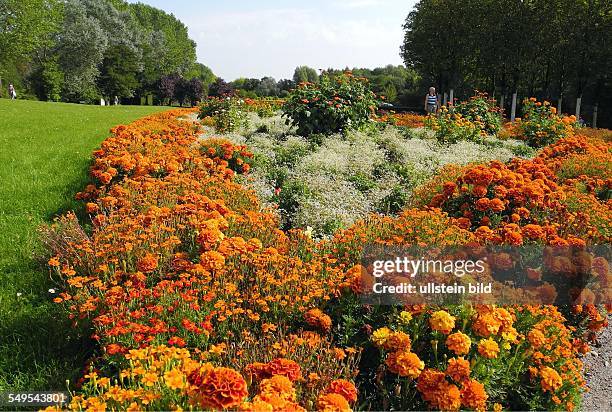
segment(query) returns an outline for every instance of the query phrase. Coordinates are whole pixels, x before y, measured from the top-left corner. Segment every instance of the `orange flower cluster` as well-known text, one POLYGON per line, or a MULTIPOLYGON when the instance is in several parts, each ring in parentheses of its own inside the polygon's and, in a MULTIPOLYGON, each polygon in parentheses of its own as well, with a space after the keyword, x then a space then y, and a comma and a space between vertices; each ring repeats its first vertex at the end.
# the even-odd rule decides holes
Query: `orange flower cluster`
MULTIPOLYGON (((584 385, 578 353, 584 346, 554 306, 428 308, 423 305, 406 306, 399 314, 361 305, 355 293, 364 289, 361 262, 365 245, 462 245, 477 242, 518 244, 533 241, 557 244, 591 242, 604 236, 596 221, 578 225, 581 215, 564 202, 570 195, 577 196, 575 186, 556 174, 564 161, 574 156, 568 141, 560 140, 557 150, 546 151, 533 161, 515 160, 506 165, 497 162, 460 169, 452 180, 435 184, 441 192, 431 200, 438 208, 405 210, 397 216, 373 216, 317 244, 301 231, 282 232, 274 214, 261 209, 255 194, 233 181, 234 174, 248 172, 248 149, 215 139, 200 141, 196 126, 181 118, 190 112, 182 110, 159 114, 116 129, 96 153, 92 173, 95 182, 77 196, 85 202, 93 226, 88 234, 71 214, 44 231, 44 240, 54 256, 48 261, 53 273, 67 284, 57 299, 75 322, 92 321, 93 337, 103 348, 102 366, 109 361, 120 371, 115 381, 89 370, 81 394, 74 397, 71 409, 101 408, 174 410, 183 407, 248 410, 349 410, 359 397, 353 378, 372 379, 366 385, 385 386, 383 394, 414 390, 415 396, 397 396, 398 402, 413 399, 416 406, 447 410, 470 409, 485 410, 504 393, 490 390, 511 363, 513 374, 503 377, 520 385, 528 374, 540 398, 570 410, 584 385), (379 364, 365 358, 363 374, 357 375, 360 349, 384 351, 379 364), (355 332, 347 323, 359 325, 355 332)), ((593 331, 605 322, 593 305, 576 306, 575 312, 590 317, 593 331)), ((606 263, 596 259, 588 262, 606 277, 606 263)), ((605 203, 592 193, 579 193, 604 209, 605 203)), ((374 409, 387 405, 386 400, 371 405, 374 409)), ((370 400, 379 395, 369 392, 362 397, 370 400)))
POLYGON ((385 114, 376 118, 377 121, 382 122, 388 123, 396 126, 412 128, 417 128, 424 127, 426 117, 412 113, 398 113, 390 112, 392 113, 385 114))
MULTIPOLYGON (((289 316, 302 317, 311 325, 325 332, 331 328, 331 319, 316 307, 339 293, 345 272, 325 255, 316 251, 316 244, 302 233, 283 233, 274 214, 261 210, 254 194, 232 180, 235 173, 246 173, 251 155, 244 147, 216 139, 199 140, 197 127, 184 118, 189 110, 175 110, 142 119, 128 126, 118 126, 95 154, 92 175, 96 183, 76 196, 86 202, 93 226, 92 234, 86 234, 73 214, 62 218, 44 232, 45 241, 54 256, 49 262, 53 271, 65 281, 66 288, 56 300, 64 305, 75 322, 90 318, 94 328, 93 338, 100 342, 107 356, 120 365, 126 365, 128 352, 134 348, 164 345, 202 348, 208 358, 223 360, 222 366, 188 375, 192 403, 207 408, 219 409, 238 406, 245 400, 247 388, 240 371, 239 350, 227 344, 234 336, 275 330, 274 323, 289 316), (235 354, 230 358, 225 356, 226 351, 235 354)), ((337 348, 326 348, 327 358, 321 358, 321 343, 314 346, 293 345, 302 351, 291 356, 308 365, 311 372, 333 361, 337 367, 321 371, 310 389, 300 391, 315 398, 335 379, 353 377, 354 357, 337 348)), ((265 379, 283 375, 295 382, 304 379, 300 364, 281 355, 265 362, 265 379)), ((156 382, 152 374, 144 386, 156 382)), ((173 385, 180 386, 175 378, 173 385)))

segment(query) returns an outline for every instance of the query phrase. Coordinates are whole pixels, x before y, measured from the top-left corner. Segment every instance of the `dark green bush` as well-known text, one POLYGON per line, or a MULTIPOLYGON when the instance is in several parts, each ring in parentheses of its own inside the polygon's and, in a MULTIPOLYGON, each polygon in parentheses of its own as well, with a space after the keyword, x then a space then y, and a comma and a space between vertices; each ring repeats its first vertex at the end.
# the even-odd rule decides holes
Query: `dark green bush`
POLYGON ((283 114, 287 119, 287 124, 291 124, 297 127, 297 133, 303 136, 309 136, 315 134, 323 134, 327 135, 352 129, 359 129, 370 122, 370 117, 376 107, 377 103, 375 94, 370 90, 366 79, 354 77, 350 72, 343 75, 333 77, 323 76, 319 83, 302 83, 292 91, 283 107, 283 114))

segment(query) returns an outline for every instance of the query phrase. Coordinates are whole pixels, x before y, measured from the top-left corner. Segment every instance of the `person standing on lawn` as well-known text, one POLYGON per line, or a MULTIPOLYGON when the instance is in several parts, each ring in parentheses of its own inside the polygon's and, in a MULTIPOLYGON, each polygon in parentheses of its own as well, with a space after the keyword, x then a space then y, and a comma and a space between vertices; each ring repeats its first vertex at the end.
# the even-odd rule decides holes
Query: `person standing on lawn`
POLYGON ((427 114, 436 113, 439 107, 439 98, 434 87, 430 87, 428 93, 425 97, 425 102, 424 100, 425 105, 424 107, 427 114))
POLYGON ((17 95, 14 87, 13 84, 9 84, 9 96, 12 100, 16 99, 17 95))

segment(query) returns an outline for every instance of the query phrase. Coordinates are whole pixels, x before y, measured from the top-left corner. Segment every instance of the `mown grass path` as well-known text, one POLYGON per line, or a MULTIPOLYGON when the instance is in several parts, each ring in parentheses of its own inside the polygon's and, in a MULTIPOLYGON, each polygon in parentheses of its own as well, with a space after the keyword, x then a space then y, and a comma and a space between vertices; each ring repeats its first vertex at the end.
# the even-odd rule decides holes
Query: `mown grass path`
POLYGON ((91 153, 109 133, 109 128, 168 108, 131 106, 103 107, 0 99, 0 391, 65 389, 65 381, 81 369, 89 350, 87 339, 72 330, 57 306, 51 302, 54 295, 48 291, 55 287, 46 270, 37 263, 40 246, 37 236, 37 228, 61 212, 80 208, 73 195, 87 184, 91 153))

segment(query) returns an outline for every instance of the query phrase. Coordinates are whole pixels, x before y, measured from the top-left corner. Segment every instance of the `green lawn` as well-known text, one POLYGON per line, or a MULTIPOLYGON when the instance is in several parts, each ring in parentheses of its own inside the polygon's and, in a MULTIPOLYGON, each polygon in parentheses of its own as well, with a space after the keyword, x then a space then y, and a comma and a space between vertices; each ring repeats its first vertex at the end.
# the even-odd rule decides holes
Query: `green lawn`
POLYGON ((149 114, 168 109, 161 107, 126 106, 106 107, 0 99, 0 392, 10 390, 39 390, 64 389, 66 379, 74 376, 82 367, 91 347, 87 338, 72 330, 57 305, 53 304, 49 289, 56 287, 49 278, 47 270, 38 264, 36 258, 41 253, 36 231, 41 224, 51 221, 57 213, 79 208, 79 204, 73 200, 74 194, 83 188, 88 179, 87 171, 91 153, 109 133, 111 126, 129 122, 149 114))

